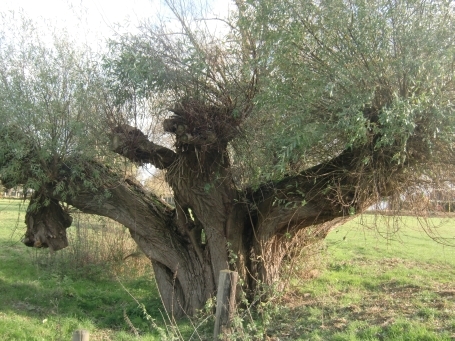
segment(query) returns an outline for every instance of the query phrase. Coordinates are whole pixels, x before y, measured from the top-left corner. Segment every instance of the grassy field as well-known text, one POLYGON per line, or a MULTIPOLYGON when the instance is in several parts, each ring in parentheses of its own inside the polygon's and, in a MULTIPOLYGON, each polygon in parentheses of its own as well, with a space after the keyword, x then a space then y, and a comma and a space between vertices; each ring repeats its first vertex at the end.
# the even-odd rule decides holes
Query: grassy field
MULTIPOLYGON (((311 255, 310 261, 294 264, 291 269, 290 289, 274 301, 266 302, 252 317, 247 310, 237 316, 247 326, 239 335, 239 339, 263 340, 455 340, 455 248, 434 242, 427 234, 447 244, 455 242, 455 219, 433 217, 426 222, 410 217, 379 217, 365 215, 330 233, 320 252, 311 255), (255 320, 256 328, 247 325, 251 318, 255 320)), ((120 228, 115 235, 99 235, 102 222, 92 223, 91 238, 113 239, 112 243, 124 245, 113 255, 103 254, 101 245, 88 246, 74 228, 70 228, 72 243, 89 252, 81 252, 71 247, 52 255, 48 251, 26 248, 20 241, 24 228, 24 206, 18 201, 0 200, 0 340, 70 340, 74 329, 84 328, 90 330, 90 340, 163 340, 172 336, 182 340, 211 340, 211 316, 202 316, 207 323, 196 332, 190 321, 179 322, 176 329, 164 314, 151 271, 145 258, 122 260, 133 249, 120 228), (88 259, 89 254, 98 253, 99 258, 88 259)))
MULTIPOLYGON (((150 323, 145 318, 142 310, 134 299, 145 305, 153 318, 161 320, 161 302, 153 278, 150 267, 146 266, 142 269, 132 266, 129 260, 120 265, 113 262, 107 266, 102 266, 92 259, 88 260, 80 256, 79 264, 68 263, 74 259, 74 253, 64 256, 50 254, 48 250, 27 248, 19 241, 24 232, 24 212, 26 207, 19 201, 0 200, 0 340, 70 340, 74 330, 82 328, 90 331, 90 340, 137 340, 135 334, 146 334, 139 340, 160 340, 159 332, 150 328, 150 323)), ((73 234, 73 241, 78 241, 73 234)))
POLYGON ((287 315, 293 317, 291 327, 287 332, 290 340, 455 340, 455 248, 436 243, 429 235, 447 244, 453 244, 455 235, 455 219, 440 218, 434 217, 427 220, 419 220, 413 217, 381 217, 365 215, 360 218, 350 222, 329 234, 325 244, 327 249, 325 265, 314 280, 303 282, 294 278, 288 300, 287 315))

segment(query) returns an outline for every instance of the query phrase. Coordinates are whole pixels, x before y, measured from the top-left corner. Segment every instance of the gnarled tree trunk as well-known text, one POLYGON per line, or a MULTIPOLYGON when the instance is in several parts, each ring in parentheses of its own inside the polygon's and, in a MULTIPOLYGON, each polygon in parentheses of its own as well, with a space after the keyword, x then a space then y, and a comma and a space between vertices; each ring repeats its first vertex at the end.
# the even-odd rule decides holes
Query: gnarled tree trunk
MULTIPOLYGON (((229 112, 220 112, 219 109, 192 105, 175 111, 176 115, 164 122, 165 130, 176 135, 175 150, 156 145, 137 129, 129 126, 118 126, 112 134, 113 150, 134 162, 149 163, 167 171, 166 178, 174 193, 175 207, 171 207, 152 194, 146 193, 139 184, 113 175, 107 167, 94 163, 106 180, 100 189, 110 191, 103 200, 95 200, 89 191, 82 191, 62 199, 52 189, 52 183, 42 195, 52 198, 52 207, 38 209, 33 216, 48 216, 44 210, 55 209, 56 200, 63 200, 84 212, 112 218, 128 228, 132 237, 151 260, 160 292, 168 312, 176 316, 194 313, 203 306, 208 298, 216 294, 219 270, 236 269, 244 280, 246 290, 255 290, 257 283, 274 284, 279 282, 280 268, 285 257, 292 257, 295 248, 324 238, 331 228, 346 221, 383 195, 393 193, 388 185, 393 177, 395 183, 402 173, 402 167, 388 161, 393 155, 392 149, 389 156, 382 151, 376 151, 368 145, 356 150, 346 150, 329 161, 294 176, 286 177, 280 182, 264 184, 257 189, 237 189, 232 177, 227 150, 228 143, 235 135, 237 122, 229 112), (369 163, 358 162, 364 154, 374 160, 369 163)), ((61 225, 53 223, 40 225, 40 232, 36 232, 28 217, 26 244, 32 246, 57 245, 55 238, 60 238, 63 247, 66 239, 64 232, 69 222, 67 214, 59 213, 54 217, 61 219, 61 225), (53 242, 42 241, 43 236, 53 235, 53 242), (57 225, 61 228, 58 233, 52 230, 57 225)), ((65 168, 61 167, 60 176, 65 177, 65 168)))

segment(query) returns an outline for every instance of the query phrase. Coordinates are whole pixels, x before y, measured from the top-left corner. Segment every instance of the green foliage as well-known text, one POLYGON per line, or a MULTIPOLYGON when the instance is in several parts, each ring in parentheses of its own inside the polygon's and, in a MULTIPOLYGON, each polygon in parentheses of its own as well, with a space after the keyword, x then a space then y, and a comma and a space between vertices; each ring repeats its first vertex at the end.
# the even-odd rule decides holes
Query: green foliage
POLYGON ((111 40, 109 43, 109 55, 103 56, 103 67, 110 79, 110 85, 111 89, 115 95, 115 102, 120 105, 130 102, 130 105, 134 105, 134 101, 151 96, 153 90, 157 91, 166 86, 170 71, 160 55, 148 44, 133 36, 121 36, 118 41, 111 40))
POLYGON ((397 150, 395 159, 398 164, 428 148, 434 150, 438 140, 452 143, 454 128, 454 91, 455 87, 453 63, 455 52, 453 37, 455 26, 454 8, 452 1, 432 1, 410 0, 397 2, 382 0, 368 1, 360 0, 348 1, 338 0, 316 1, 261 1, 251 0, 245 2, 242 20, 238 24, 250 31, 263 64, 259 93, 255 98, 256 112, 249 124, 253 128, 259 126, 266 131, 258 142, 252 139, 251 143, 258 153, 265 153, 263 158, 255 156, 271 168, 262 167, 262 175, 274 176, 307 167, 337 153, 347 147, 363 145, 375 135, 375 147, 385 149, 392 146, 397 150), (420 150, 409 146, 409 141, 418 134, 422 145, 420 150))
MULTIPOLYGON (((103 57, 103 67, 109 77, 111 89, 119 105, 126 105, 127 110, 134 110, 134 102, 149 98, 157 95, 167 98, 166 104, 172 106, 185 99, 198 100, 206 104, 227 105, 229 101, 236 102, 246 95, 242 92, 244 79, 237 63, 231 62, 239 57, 239 52, 228 39, 228 37, 214 36, 203 26, 194 21, 189 13, 181 14, 176 8, 172 8, 172 0, 168 4, 176 17, 172 23, 164 23, 157 25, 146 23, 141 27, 141 33, 134 35, 125 35, 109 41, 109 54, 103 57), (229 63, 217 63, 231 58, 229 63)), ((232 116, 239 116, 239 110, 234 110, 232 116)))
MULTIPOLYGON (((20 184, 36 190, 62 176, 61 171, 66 173, 66 183, 57 182, 53 193, 62 196, 71 177, 84 175, 78 168, 102 154, 106 144, 106 136, 101 125, 105 108, 103 82, 95 55, 86 49, 82 49, 64 32, 57 32, 48 27, 42 27, 22 17, 3 14, 0 29, 0 75, 0 172, 3 183, 9 187, 20 184), (62 170, 63 163, 67 168, 62 170)), ((87 181, 86 187, 91 187, 87 181)))
MULTIPOLYGON (((110 41, 105 56, 97 56, 85 49, 80 49, 63 33, 44 35, 29 21, 22 19, 20 25, 15 25, 4 15, 0 49, 1 64, 0 101, 1 128, 0 162, 2 178, 11 185, 28 181, 27 187, 36 189, 55 178, 55 169, 50 165, 73 158, 80 164, 103 153, 106 144, 105 124, 155 124, 183 101, 192 100, 226 109, 240 126, 235 128, 242 132, 230 147, 235 177, 239 184, 257 186, 265 180, 276 180, 329 159, 346 148, 373 143, 375 149, 391 149, 394 163, 400 164, 424 154, 436 157, 439 151, 452 144, 454 123, 454 80, 453 61, 455 50, 452 33, 455 29, 453 4, 447 0, 434 1, 412 0, 397 2, 382 0, 268 1, 248 0, 237 2, 238 8, 229 15, 222 30, 215 34, 198 18, 205 16, 174 0, 166 2, 175 19, 158 23, 144 23, 137 35, 124 35, 110 41)), ((84 176, 82 169, 71 164, 72 174, 84 176)), ((93 187, 93 179, 86 178, 84 187, 93 187)), ((61 183, 55 193, 69 191, 61 183)), ((372 161, 368 157, 362 156, 365 165, 372 161)))

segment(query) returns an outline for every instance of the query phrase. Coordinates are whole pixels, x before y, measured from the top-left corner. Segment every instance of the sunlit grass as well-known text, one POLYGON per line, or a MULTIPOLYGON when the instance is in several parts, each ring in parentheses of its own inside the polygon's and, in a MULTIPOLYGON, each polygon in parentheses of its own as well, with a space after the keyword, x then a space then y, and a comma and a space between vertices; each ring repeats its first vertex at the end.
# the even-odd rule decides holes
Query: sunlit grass
MULTIPOLYGON (((291 269, 294 273, 290 289, 279 304, 267 305, 269 310, 257 315, 259 324, 263 323, 260 318, 267 315, 271 318, 265 333, 270 340, 444 340, 455 339, 455 249, 435 242, 427 234, 431 233, 449 245, 455 234, 455 218, 431 217, 425 224, 413 217, 377 217, 365 215, 331 232, 322 246, 323 252, 314 254, 291 269), (422 227, 431 227, 426 233, 422 227)), ((19 241, 25 229, 24 221, 25 205, 18 200, 0 200, 0 333, 2 340, 69 340, 73 331, 82 328, 90 331, 90 340, 162 340, 167 327, 171 334, 181 333, 183 340, 211 340, 213 319, 209 317, 197 332, 187 319, 173 326, 169 323, 161 303, 150 266, 129 272, 128 268, 134 268, 130 257, 126 262, 110 263, 103 267, 95 262, 67 268, 58 265, 67 264, 63 254, 51 255, 48 251, 27 248, 19 241), (144 305, 153 320, 148 322, 139 303, 144 305)), ((88 231, 87 238, 110 237, 97 231, 88 231)), ((86 218, 98 227, 96 218, 86 218)), ((85 238, 78 247, 84 247, 85 238)), ((75 234, 73 226, 69 232, 75 234)))
POLYGON ((338 259, 350 259, 361 256, 373 259, 384 258, 398 258, 437 264, 455 265, 455 227, 455 219, 447 217, 431 217, 426 219, 407 216, 394 217, 390 216, 364 215, 331 232, 326 240, 331 255, 338 259))
POLYGON ((295 296, 294 303, 295 307, 287 313, 293 316, 297 310, 301 315, 293 325, 299 325, 303 331, 295 332, 294 337, 300 340, 452 340, 455 336, 455 248, 435 242, 429 235, 436 236, 447 244, 451 243, 455 234, 454 219, 435 217, 423 221, 413 217, 378 217, 370 215, 364 215, 331 232, 325 242, 326 249, 325 268, 319 277, 311 281, 304 281, 294 278, 291 291, 295 296))
MULTIPOLYGON (((88 276, 80 271, 90 271, 94 266, 87 263, 85 267, 71 268, 51 268, 57 264, 48 250, 26 248, 20 241, 21 237, 25 230, 24 218, 26 205, 18 200, 0 200, 0 333, 2 340, 69 340, 74 330, 82 328, 91 331, 90 340, 160 340, 159 333, 153 330, 136 302, 130 294, 144 305, 151 316, 158 320, 162 320, 162 306, 149 265, 141 274, 136 271, 129 273, 125 272, 125 268, 98 268, 100 276, 88 276), (141 338, 135 338, 133 333, 125 321, 125 313, 140 334, 141 338), (120 270, 117 277, 112 276, 112 270, 120 270), (111 273, 108 277, 102 275, 102 271, 111 273), (51 263, 45 264, 46 259, 51 263)), ((133 266, 130 259, 123 264, 133 266)))

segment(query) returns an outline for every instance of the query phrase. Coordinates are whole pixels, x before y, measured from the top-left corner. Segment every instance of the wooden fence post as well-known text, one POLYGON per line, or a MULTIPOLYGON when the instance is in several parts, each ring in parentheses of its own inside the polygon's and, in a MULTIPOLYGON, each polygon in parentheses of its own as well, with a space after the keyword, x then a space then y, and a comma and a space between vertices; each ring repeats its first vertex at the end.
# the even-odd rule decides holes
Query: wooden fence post
POLYGON ((77 330, 73 332, 72 341, 89 341, 89 332, 86 330, 77 330))
POLYGON ((238 278, 238 273, 233 271, 225 270, 221 270, 219 276, 219 281, 217 295, 216 317, 214 331, 214 341, 226 340, 230 332, 230 325, 235 311, 236 289, 238 278))

